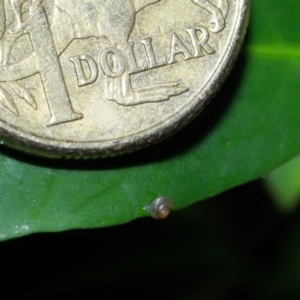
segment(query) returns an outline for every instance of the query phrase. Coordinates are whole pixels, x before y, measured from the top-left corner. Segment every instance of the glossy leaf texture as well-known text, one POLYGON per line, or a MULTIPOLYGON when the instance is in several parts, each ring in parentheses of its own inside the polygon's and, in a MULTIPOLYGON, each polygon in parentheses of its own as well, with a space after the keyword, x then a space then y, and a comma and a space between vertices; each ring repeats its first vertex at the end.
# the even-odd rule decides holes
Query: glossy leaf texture
POLYGON ((168 196, 174 199, 174 208, 179 209, 208 198, 230 188, 258 178, 287 161, 300 152, 300 138, 299 134, 300 122, 300 33, 296 26, 300 21, 300 2, 295 0, 253 0, 250 27, 244 47, 232 73, 221 90, 205 111, 187 127, 164 142, 132 154, 110 159, 91 161, 52 161, 36 158, 1 147, 0 164, 0 239, 4 240, 36 232, 59 231, 77 228, 90 228, 120 224, 148 214, 142 208, 159 196, 168 196))

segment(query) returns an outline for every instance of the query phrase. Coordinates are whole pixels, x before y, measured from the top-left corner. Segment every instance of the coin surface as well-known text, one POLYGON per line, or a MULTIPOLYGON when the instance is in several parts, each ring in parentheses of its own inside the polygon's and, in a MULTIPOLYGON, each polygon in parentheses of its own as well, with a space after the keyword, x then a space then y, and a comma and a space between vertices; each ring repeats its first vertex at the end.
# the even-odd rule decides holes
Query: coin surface
POLYGON ((46 0, 0 0, 0 135, 3 143, 30 153, 52 157, 71 156, 109 156, 133 151, 164 139, 175 132, 193 119, 217 91, 233 65, 245 34, 249 13, 249 0, 46 0))

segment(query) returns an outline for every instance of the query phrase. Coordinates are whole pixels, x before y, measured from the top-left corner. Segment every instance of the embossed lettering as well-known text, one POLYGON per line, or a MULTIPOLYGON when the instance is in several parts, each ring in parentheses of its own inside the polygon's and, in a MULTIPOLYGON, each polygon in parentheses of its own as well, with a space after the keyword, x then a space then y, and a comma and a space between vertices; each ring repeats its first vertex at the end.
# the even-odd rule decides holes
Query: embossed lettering
POLYGON ((148 39, 141 40, 140 43, 142 43, 144 45, 146 52, 148 60, 148 64, 150 69, 167 65, 167 60, 165 56, 163 56, 160 62, 157 62, 152 44, 152 38, 146 38, 148 39))
POLYGON ((209 36, 210 38, 209 31, 204 27, 197 27, 195 28, 191 28, 186 30, 190 37, 194 50, 194 57, 197 58, 204 56, 202 49, 208 54, 214 54, 215 50, 208 44, 209 36), (198 33, 200 33, 201 34, 200 39, 198 33))
POLYGON ((100 55, 100 60, 101 66, 105 74, 110 77, 115 78, 119 77, 125 72, 126 68, 126 62, 124 57, 121 51, 115 48, 105 48, 100 55))
POLYGON ((36 59, 35 63, 42 79, 51 115, 51 118, 47 125, 48 126, 56 125, 76 120, 83 118, 84 115, 74 112, 69 99, 69 95, 66 87, 52 35, 51 34, 45 12, 42 8, 38 13, 34 14, 23 26, 28 30, 34 50, 36 59), (47 43, 47 52, 43 46, 47 43))
POLYGON ((193 56, 184 44, 176 33, 173 33, 171 41, 171 50, 169 64, 172 64, 177 62, 176 57, 174 57, 178 54, 183 54, 184 56, 184 60, 188 60, 193 58, 193 56))
POLYGON ((98 76, 98 71, 97 64, 93 58, 91 56, 87 55, 82 55, 70 58, 70 60, 74 65, 78 80, 78 85, 79 87, 87 85, 93 83, 97 80, 98 76), (88 78, 84 71, 82 63, 84 60, 87 64, 89 68, 90 74, 88 78))
POLYGON ((127 43, 124 48, 125 52, 126 52, 129 69, 128 73, 131 74, 144 71, 148 69, 148 65, 146 60, 143 65, 140 68, 137 64, 133 48, 134 47, 134 43, 127 43))

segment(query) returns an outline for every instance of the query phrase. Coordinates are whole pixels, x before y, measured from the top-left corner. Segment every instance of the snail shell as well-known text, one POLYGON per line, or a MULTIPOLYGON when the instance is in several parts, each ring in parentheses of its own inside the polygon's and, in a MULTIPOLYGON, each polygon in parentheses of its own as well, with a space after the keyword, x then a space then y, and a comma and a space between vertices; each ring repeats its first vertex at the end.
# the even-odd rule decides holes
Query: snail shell
POLYGON ((171 198, 167 197, 159 197, 150 204, 144 207, 144 208, 149 214, 149 215, 155 219, 164 219, 168 217, 172 210, 173 206, 173 201, 171 198))

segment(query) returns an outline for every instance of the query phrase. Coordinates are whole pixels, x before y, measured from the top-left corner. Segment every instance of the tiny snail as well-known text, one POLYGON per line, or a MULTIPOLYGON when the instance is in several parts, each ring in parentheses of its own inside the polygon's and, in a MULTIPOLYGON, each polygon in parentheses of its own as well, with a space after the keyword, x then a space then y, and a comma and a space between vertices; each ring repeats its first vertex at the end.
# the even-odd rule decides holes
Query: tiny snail
POLYGON ((155 219, 164 219, 168 217, 172 210, 173 206, 173 201, 171 198, 163 196, 164 197, 160 197, 153 201, 152 203, 145 206, 144 209, 145 210, 149 213, 149 215, 155 219))

